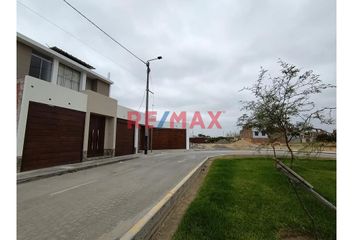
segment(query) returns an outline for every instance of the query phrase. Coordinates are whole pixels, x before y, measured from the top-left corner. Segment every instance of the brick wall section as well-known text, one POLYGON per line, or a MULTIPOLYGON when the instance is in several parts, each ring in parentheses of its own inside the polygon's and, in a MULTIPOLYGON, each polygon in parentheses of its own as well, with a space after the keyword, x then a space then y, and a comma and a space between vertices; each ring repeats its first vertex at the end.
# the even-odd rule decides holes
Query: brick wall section
MULTIPOLYGON (((243 139, 253 142, 251 143, 259 144, 263 144, 268 143, 268 138, 255 138, 253 137, 253 133, 251 128, 244 128, 240 131, 240 135, 241 139, 243 139)), ((284 139, 280 137, 279 137, 280 138, 276 141, 283 142, 284 139)))
POLYGON ((240 131, 240 135, 241 139, 252 140, 253 136, 252 131, 252 129, 248 128, 244 128, 240 131))
POLYGON ((20 115, 22 99, 23 95, 24 85, 24 78, 21 78, 17 79, 17 124, 18 126, 19 115, 20 115))

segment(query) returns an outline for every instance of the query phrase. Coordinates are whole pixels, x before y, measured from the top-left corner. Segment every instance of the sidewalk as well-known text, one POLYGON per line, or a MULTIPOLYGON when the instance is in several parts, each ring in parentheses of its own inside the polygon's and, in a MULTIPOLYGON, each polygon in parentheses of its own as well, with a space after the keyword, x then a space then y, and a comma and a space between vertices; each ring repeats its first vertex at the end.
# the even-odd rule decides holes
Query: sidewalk
POLYGON ((17 184, 36 180, 50 177, 63 174, 70 173, 86 169, 92 168, 109 164, 113 164, 119 162, 134 159, 141 157, 141 154, 132 154, 128 155, 116 157, 93 160, 72 164, 56 166, 52 167, 23 172, 17 173, 17 184))

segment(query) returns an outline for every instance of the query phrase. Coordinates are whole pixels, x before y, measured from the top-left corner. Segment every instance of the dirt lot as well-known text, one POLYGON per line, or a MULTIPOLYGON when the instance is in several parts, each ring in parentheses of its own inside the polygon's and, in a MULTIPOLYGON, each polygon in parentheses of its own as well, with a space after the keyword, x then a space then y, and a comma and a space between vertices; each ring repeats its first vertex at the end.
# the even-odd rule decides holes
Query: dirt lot
MULTIPOLYGON (((191 148, 194 149, 203 149, 207 150, 218 149, 243 150, 250 149, 271 149, 271 146, 268 145, 256 144, 246 140, 241 139, 232 143, 219 142, 215 143, 213 143, 191 144, 191 148)), ((315 151, 313 150, 322 151, 336 151, 336 145, 332 143, 310 143, 306 144, 298 143, 293 143, 295 144, 291 144, 292 149, 298 151, 315 151)), ((287 149, 285 144, 278 144, 274 147, 277 149, 287 149)))

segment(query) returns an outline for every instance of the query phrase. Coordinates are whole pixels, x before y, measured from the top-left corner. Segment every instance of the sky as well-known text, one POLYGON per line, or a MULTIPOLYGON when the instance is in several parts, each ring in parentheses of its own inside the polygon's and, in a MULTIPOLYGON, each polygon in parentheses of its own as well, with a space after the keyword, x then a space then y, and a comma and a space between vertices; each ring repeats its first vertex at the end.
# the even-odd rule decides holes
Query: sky
MULTIPOLYGON (((202 133, 213 136, 223 135, 241 130, 236 125, 237 120, 242 114, 240 100, 251 100, 253 96, 246 92, 239 92, 243 87, 252 85, 256 81, 261 66, 269 70, 274 77, 278 74, 278 59, 294 64, 304 70, 314 70, 325 83, 336 84, 336 0, 261 0, 221 0, 217 1, 157 0, 153 1, 123 0, 67 0, 112 36, 142 59, 147 60, 162 55, 162 60, 151 62, 151 83, 150 108, 158 112, 159 119, 165 111, 176 112, 186 111, 188 120, 191 120, 195 111, 200 111, 206 126, 211 122, 207 111, 222 111, 219 121, 223 129, 201 129, 197 127, 191 130, 192 134, 202 133)), ((111 97, 116 98, 120 105, 143 111, 145 107, 144 96, 146 85, 146 66, 128 53, 95 28, 61 0, 17 0, 17 31, 47 46, 57 46, 95 67, 97 72, 106 77, 110 72, 110 78, 114 83, 111 89, 111 97)), ((336 89, 329 89, 314 99, 319 107, 336 106, 336 89)), ((329 131, 336 126, 322 126, 329 131)))

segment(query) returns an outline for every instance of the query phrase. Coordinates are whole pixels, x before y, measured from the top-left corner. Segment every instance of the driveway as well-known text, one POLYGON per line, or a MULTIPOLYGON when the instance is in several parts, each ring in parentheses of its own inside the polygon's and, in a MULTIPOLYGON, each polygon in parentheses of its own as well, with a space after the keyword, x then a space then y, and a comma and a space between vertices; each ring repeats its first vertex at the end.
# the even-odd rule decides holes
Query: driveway
POLYGON ((144 215, 172 188, 180 181, 194 168, 207 157, 223 154, 256 155, 263 154, 252 151, 180 151, 162 152, 123 162, 98 167, 21 184, 17 185, 17 235, 18 239, 112 239, 122 236, 140 218, 144 215))

